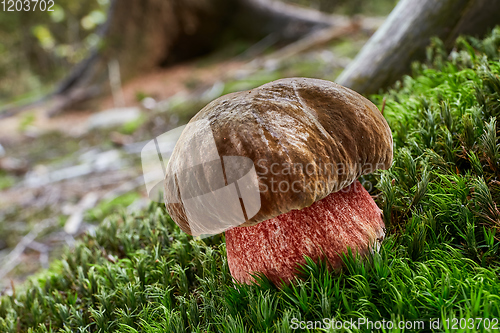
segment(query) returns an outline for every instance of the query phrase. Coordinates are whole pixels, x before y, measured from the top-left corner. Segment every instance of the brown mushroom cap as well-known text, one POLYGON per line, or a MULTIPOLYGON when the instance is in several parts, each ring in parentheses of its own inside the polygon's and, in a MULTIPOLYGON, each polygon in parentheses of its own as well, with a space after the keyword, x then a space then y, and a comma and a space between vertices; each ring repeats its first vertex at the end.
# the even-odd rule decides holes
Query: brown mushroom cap
MULTIPOLYGON (((390 128, 377 107, 367 99, 355 92, 330 81, 305 78, 288 78, 270 82, 252 90, 228 94, 213 101, 201 110, 189 123, 204 120, 210 124, 219 156, 244 156, 252 161, 259 176, 261 206, 259 211, 240 226, 251 226, 294 210, 300 210, 353 183, 359 176, 376 170, 389 168, 392 162, 393 144, 390 128), (280 184, 288 184, 288 190, 276 188, 280 184)), ((182 133, 168 164, 165 185, 165 197, 167 208, 171 216, 184 232, 192 234, 184 209, 174 174, 192 163, 191 133, 182 133)), ((199 149, 202 155, 204 148, 201 142, 199 149)), ((211 178, 210 173, 204 177, 211 178)))

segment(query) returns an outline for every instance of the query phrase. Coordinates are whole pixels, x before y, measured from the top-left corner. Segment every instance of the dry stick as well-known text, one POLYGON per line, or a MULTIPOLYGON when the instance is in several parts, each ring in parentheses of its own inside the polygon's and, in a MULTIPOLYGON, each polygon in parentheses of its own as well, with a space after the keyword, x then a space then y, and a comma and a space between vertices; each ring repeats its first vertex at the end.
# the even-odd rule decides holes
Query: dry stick
POLYGON ((78 231, 83 220, 84 214, 86 211, 92 208, 97 204, 99 197, 96 192, 89 192, 83 197, 75 207, 74 211, 72 213, 65 224, 64 229, 65 232, 71 235, 75 235, 78 231))
POLYGON ((34 241, 40 232, 51 226, 55 224, 56 218, 49 218, 44 220, 43 220, 32 230, 26 235, 23 238, 17 245, 4 259, 0 269, 0 281, 21 262, 18 259, 23 253, 28 246, 34 241))
POLYGON ((15 299, 16 295, 16 291, 14 282, 11 278, 10 282, 12 290, 12 295, 15 299))
MULTIPOLYGON (((312 48, 319 45, 315 45, 329 42, 337 37, 335 35, 328 37, 329 34, 337 30, 340 31, 345 28, 351 26, 353 21, 355 21, 361 31, 371 34, 379 28, 383 23, 385 19, 384 17, 371 17, 359 16, 353 19, 342 15, 335 15, 335 24, 312 32, 278 50, 265 58, 273 58, 286 50, 290 50, 296 48, 301 48, 304 44, 310 43, 312 48), (323 38, 327 40, 319 40, 323 38)), ((273 31, 243 52, 243 53, 235 57, 234 60, 239 60, 247 58, 252 58, 261 55, 268 48, 280 41, 280 35, 278 31, 273 31)), ((308 47, 306 45, 306 48, 297 52, 307 51, 308 47)))
POLYGON ((142 175, 131 180, 121 184, 110 191, 101 196, 94 192, 87 193, 79 202, 76 206, 74 211, 68 219, 64 227, 64 231, 69 235, 74 236, 80 228, 85 212, 94 207, 102 200, 111 200, 123 194, 131 191, 144 184, 144 179, 142 175))
POLYGON ((380 111, 382 114, 382 115, 384 114, 384 110, 386 105, 386 97, 384 97, 383 100, 382 106, 380 111))
POLYGON ((354 21, 344 26, 323 29, 312 33, 301 39, 277 51, 264 60, 270 60, 279 61, 309 50, 322 46, 332 41, 356 32, 360 30, 360 24, 354 21))
POLYGON ((124 94, 123 94, 121 81, 120 68, 118 60, 114 59, 108 63, 109 79, 110 84, 115 108, 119 107, 123 107, 125 104, 124 94))
POLYGON ((32 241, 28 246, 29 248, 34 250, 40 253, 39 261, 43 269, 44 268, 48 268, 49 266, 49 246, 38 242, 36 241, 32 241))
POLYGON ((331 42, 361 31, 363 32, 372 33, 378 29, 384 22, 384 18, 376 17, 356 17, 348 21, 347 17, 344 24, 317 30, 292 43, 261 59, 257 59, 256 64, 264 64, 282 61, 289 57, 321 47, 331 42))

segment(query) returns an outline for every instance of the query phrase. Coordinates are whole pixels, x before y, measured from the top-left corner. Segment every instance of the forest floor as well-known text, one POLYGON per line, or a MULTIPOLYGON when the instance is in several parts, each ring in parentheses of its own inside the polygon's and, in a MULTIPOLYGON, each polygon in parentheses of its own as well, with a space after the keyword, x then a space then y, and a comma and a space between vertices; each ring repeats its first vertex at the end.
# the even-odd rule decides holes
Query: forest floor
MULTIPOLYGON (((279 54, 279 49, 269 49, 256 56, 227 55, 215 54, 143 75, 123 84, 120 96, 104 96, 87 109, 66 111, 55 117, 47 117, 47 106, 41 106, 24 111, 14 116, 0 120, 0 294, 11 293, 13 288, 42 267, 47 267, 52 258, 59 258, 63 247, 73 245, 76 239, 86 232, 90 232, 109 213, 122 209, 132 211, 141 209, 149 204, 142 177, 139 152, 147 141, 186 122, 209 101, 229 92, 249 89, 278 78, 304 76, 333 80, 357 53, 383 19, 371 20, 370 29, 360 29, 326 44, 293 52, 287 57, 272 57, 279 54)), ((245 50, 252 51, 252 45, 247 45, 245 50)))

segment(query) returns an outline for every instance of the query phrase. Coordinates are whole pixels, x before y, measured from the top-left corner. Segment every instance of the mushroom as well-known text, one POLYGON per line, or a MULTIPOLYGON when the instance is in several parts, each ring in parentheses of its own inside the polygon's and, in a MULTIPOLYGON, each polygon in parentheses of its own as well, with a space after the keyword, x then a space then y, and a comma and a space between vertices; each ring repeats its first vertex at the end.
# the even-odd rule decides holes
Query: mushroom
POLYGON ((349 248, 365 255, 385 234, 381 213, 375 202, 357 179, 362 175, 390 167, 393 156, 393 143, 390 128, 381 113, 374 104, 354 91, 329 81, 305 78, 289 78, 270 82, 252 90, 228 94, 213 101, 196 114, 183 132, 175 147, 166 169, 165 200, 168 212, 183 231, 193 235, 213 234, 225 231, 228 263, 233 279, 243 283, 252 283, 254 273, 262 273, 275 284, 288 283, 294 278, 298 264, 305 263, 304 255, 316 260, 326 257, 334 269, 341 266, 340 255, 349 248))

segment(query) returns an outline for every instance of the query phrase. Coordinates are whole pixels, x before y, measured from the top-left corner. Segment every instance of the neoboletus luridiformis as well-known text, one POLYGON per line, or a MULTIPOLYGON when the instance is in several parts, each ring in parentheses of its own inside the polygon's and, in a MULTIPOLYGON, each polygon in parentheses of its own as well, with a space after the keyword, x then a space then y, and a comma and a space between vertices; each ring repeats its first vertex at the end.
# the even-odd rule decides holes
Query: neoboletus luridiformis
MULTIPOLYGON (((357 179, 361 175, 390 167, 393 156, 393 141, 389 126, 376 106, 356 92, 329 81, 305 78, 289 78, 268 83, 252 90, 228 94, 210 102, 189 123, 203 121, 210 129, 214 140, 199 139, 201 131, 196 127, 182 133, 167 166, 166 190, 165 197, 167 209, 181 229, 190 234, 194 234, 186 208, 186 201, 200 193, 205 193, 230 184, 234 177, 225 176, 225 181, 216 186, 205 186, 216 177, 225 156, 241 156, 252 162, 256 172, 260 199, 260 209, 254 211, 235 227, 225 228, 228 262, 232 277, 241 282, 250 283, 253 279, 250 274, 256 272, 262 273, 275 283, 288 282, 294 277, 298 263, 305 263, 304 255, 317 259, 326 256, 334 268, 341 265, 340 254, 349 248, 362 254, 366 253, 372 245, 384 237, 384 225, 379 208, 357 179), (198 157, 190 157, 195 152, 203 156, 210 148, 211 144, 221 158, 211 166, 205 166, 203 171, 192 169, 198 157), (181 191, 182 181, 191 179, 190 191, 181 191), (191 170, 192 176, 178 175, 182 170, 191 170), (192 190, 198 186, 205 190, 192 190)), ((239 187, 240 202, 246 201, 239 187)), ((207 218, 215 216, 207 212, 207 218)))

